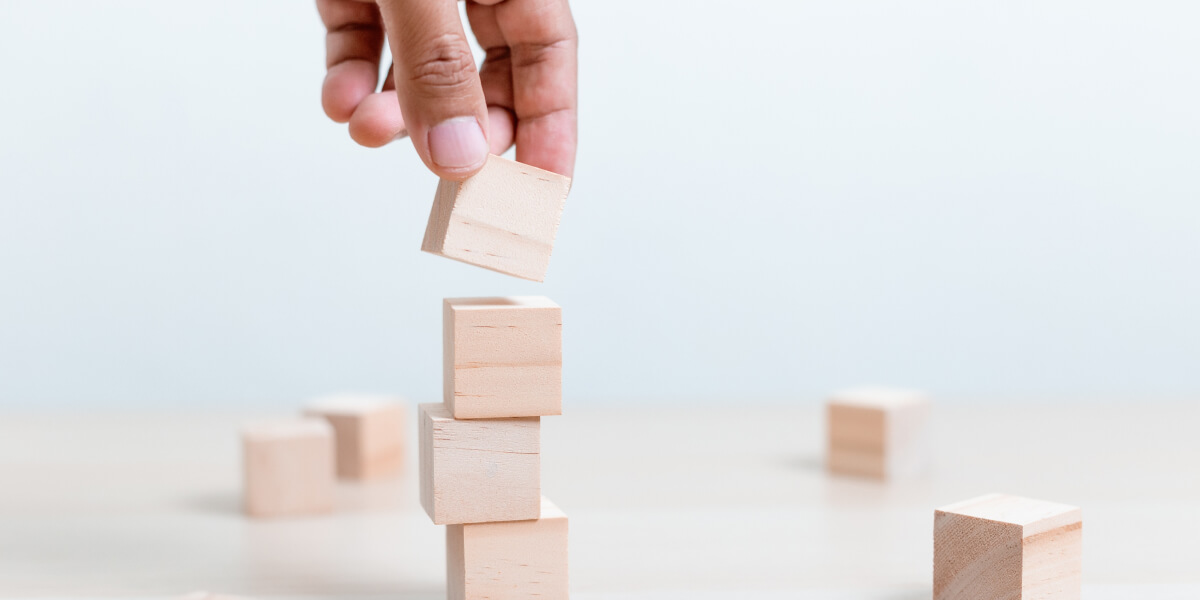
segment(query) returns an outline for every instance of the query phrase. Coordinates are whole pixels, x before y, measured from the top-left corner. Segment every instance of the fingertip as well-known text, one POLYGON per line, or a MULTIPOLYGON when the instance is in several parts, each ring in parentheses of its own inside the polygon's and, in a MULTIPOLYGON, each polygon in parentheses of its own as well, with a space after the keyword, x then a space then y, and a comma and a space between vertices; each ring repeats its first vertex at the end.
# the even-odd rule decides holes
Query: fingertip
POLYGON ((455 117, 439 123, 428 130, 426 163, 440 178, 454 180, 463 180, 479 172, 487 161, 489 150, 489 142, 483 132, 483 125, 474 117, 455 117))
POLYGON ((395 91, 386 91, 371 94, 364 98, 349 119, 349 134, 354 141, 365 147, 379 148, 406 134, 406 129, 395 91))
POLYGON ((328 117, 335 122, 344 123, 350 121, 360 103, 374 92, 378 76, 375 65, 365 60, 347 60, 329 68, 322 86, 322 106, 328 117))

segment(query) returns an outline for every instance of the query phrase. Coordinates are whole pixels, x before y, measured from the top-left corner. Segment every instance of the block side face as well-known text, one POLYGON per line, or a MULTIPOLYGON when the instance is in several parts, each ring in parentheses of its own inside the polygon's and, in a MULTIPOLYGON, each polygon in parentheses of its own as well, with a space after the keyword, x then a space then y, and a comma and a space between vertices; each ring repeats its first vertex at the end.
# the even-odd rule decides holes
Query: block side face
POLYGON ((447 376, 452 383, 445 388, 454 417, 463 419, 561 415, 562 308, 510 306, 491 308, 476 305, 468 309, 451 308, 451 331, 445 334, 450 337, 452 370, 447 376))
POLYGON ((484 523, 464 526, 465 565, 463 586, 466 598, 512 599, 545 598, 555 600, 566 600, 568 596, 568 523, 565 516, 554 518, 503 523, 484 523))
POLYGON ((250 439, 243 441, 244 463, 244 508, 247 514, 258 517, 269 517, 324 513, 332 510, 335 472, 333 438, 329 437, 299 437, 301 438, 266 441, 250 439))
POLYGON ((1082 522, 1076 521, 1023 538, 1023 600, 1077 600, 1081 599, 1082 567, 1082 522))
POLYGON ((421 248, 425 252, 440 254, 443 250, 456 199, 461 187, 461 183, 443 179, 439 181, 430 215, 421 248))
POLYGON ((454 400, 455 394, 455 344, 456 312, 453 299, 444 299, 443 304, 443 402, 453 415, 455 408, 454 400))
POLYGON ((465 584, 467 558, 465 554, 464 539, 464 525, 447 525, 446 530, 446 556, 447 578, 447 596, 449 600, 467 600, 465 584))
POLYGON ((457 193, 440 249, 436 252, 447 257, 512 275, 537 281, 544 279, 569 186, 570 179, 491 155, 481 172, 462 183, 457 193))
POLYGON ((362 466, 361 455, 359 450, 361 435, 360 428, 361 422, 360 418, 338 415, 327 414, 321 415, 332 427, 334 440, 336 473, 339 478, 348 478, 353 479, 359 477, 362 466))
POLYGON ((831 447, 839 449, 875 452, 881 454, 886 450, 886 415, 884 411, 872 408, 838 404, 830 402, 827 406, 828 441, 831 447))
POLYGON ((925 471, 928 465, 930 456, 929 443, 928 421, 930 406, 928 402, 919 402, 887 410, 885 414, 885 440, 886 468, 889 478, 903 478, 915 476, 925 471))
POLYGON ((829 449, 827 456, 827 469, 834 474, 877 479, 886 479, 888 474, 886 458, 882 452, 844 449, 834 447, 829 449))
POLYGON ((1020 528, 1009 524, 975 518, 959 514, 936 511, 934 527, 934 600, 1017 600, 1021 598, 1022 541, 1020 528))
POLYGON ((432 483, 422 491, 429 491, 428 503, 433 507, 430 512, 435 524, 453 524, 534 519, 540 515, 540 421, 536 418, 465 420, 432 419, 428 440, 422 440, 422 449, 430 452, 429 473, 421 479, 432 483))
POLYGON ((430 408, 439 405, 423 404, 418 407, 419 431, 418 447, 419 457, 419 483, 421 504, 428 516, 436 522, 434 499, 434 475, 433 418, 430 408))
POLYGON ((357 449, 359 466, 357 477, 361 479, 377 479, 393 477, 400 473, 403 465, 404 443, 405 410, 402 405, 394 405, 384 410, 380 410, 359 419, 359 436, 357 449))

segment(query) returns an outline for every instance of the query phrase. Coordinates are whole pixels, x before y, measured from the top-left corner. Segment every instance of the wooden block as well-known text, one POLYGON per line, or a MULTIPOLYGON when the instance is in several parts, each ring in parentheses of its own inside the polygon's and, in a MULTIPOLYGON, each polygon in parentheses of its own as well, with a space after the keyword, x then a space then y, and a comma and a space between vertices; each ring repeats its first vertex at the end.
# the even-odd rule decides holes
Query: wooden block
POLYGON ((522 278, 540 282, 544 280, 558 226, 570 186, 570 178, 492 155, 478 174, 462 182, 443 180, 439 183, 422 246, 423 251, 522 278))
POLYGON ((935 513, 934 536, 934 600, 1052 600, 1078 600, 1081 596, 1082 524, 1080 508, 1072 506, 998 494, 991 494, 940 508, 935 513))
POLYGON ((437 525, 537 519, 540 514, 540 419, 536 417, 497 419, 454 420, 443 404, 420 404, 420 486, 422 506, 437 525))
POLYGON ((345 479, 364 480, 393 477, 399 474, 403 465, 403 445, 406 405, 396 397, 376 395, 354 395, 346 394, 316 399, 304 410, 307 416, 324 418, 332 426, 336 445, 336 469, 338 477, 345 479))
POLYGON ((884 479, 901 478, 920 473, 927 461, 926 425, 929 409, 929 401, 923 394, 914 391, 876 387, 859 387, 835 393, 827 403, 828 446, 827 457, 829 470, 835 473, 884 479))
POLYGON ((244 458, 244 509, 247 514, 256 517, 271 517, 322 513, 332 510, 335 477, 333 430, 325 420, 310 418, 293 418, 261 422, 245 426, 242 431, 244 458))
POLYGON ((530 598, 545 600, 568 600, 568 518, 544 497, 541 502, 541 518, 536 520, 454 525, 446 527, 447 546, 448 600, 526 600, 530 598))
POLYGON ((455 418, 463 419, 561 415, 562 312, 560 307, 546 297, 509 297, 505 298, 452 298, 444 300, 444 321, 443 338, 444 402, 455 418))

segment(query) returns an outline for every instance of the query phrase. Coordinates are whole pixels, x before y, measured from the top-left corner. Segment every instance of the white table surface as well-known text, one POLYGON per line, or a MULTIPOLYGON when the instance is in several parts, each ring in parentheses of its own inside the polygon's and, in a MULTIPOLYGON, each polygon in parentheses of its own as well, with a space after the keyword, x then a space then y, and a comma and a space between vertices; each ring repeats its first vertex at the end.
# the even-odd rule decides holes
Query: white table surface
MULTIPOLYGON (((930 597, 933 508, 994 490, 1083 506, 1085 599, 1200 598, 1200 402, 1048 405, 1025 402, 978 405, 943 402, 935 410, 932 434, 936 462, 925 477, 894 484, 830 477, 821 469, 823 428, 817 403, 640 408, 636 406, 570 409, 566 416, 543 419, 543 491, 571 517, 571 583, 575 598, 617 600, 759 598, 771 599, 912 600, 930 597)), ((250 521, 238 512, 240 469, 236 426, 261 414, 0 415, 0 597, 165 597, 201 590, 263 598, 354 598, 431 599, 444 596, 444 539, 417 505, 415 446, 410 442, 407 473, 401 480, 367 485, 340 484, 338 513, 329 516, 273 521, 250 521)))

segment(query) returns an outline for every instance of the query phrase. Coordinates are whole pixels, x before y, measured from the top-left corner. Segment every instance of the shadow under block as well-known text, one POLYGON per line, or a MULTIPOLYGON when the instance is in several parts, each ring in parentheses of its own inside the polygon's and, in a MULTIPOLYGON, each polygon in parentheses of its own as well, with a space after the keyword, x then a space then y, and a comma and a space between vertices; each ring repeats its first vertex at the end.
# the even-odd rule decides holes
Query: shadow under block
POLYGON ((455 419, 523 417, 558 415, 562 413, 562 309, 545 297, 510 297, 506 298, 452 298, 444 300, 443 337, 444 403, 455 419))
POLYGON ((387 396, 345 394, 316 399, 305 408, 305 415, 326 419, 332 427, 336 444, 336 471, 339 478, 355 480, 379 479, 397 476, 403 467, 404 428, 406 407, 398 398, 387 396))
POLYGON ((568 518, 544 497, 541 501, 541 518, 537 520, 451 525, 446 529, 448 600, 526 600, 534 597, 543 600, 568 600, 568 518))
POLYGON ((540 514, 540 419, 536 417, 498 419, 454 420, 443 404, 420 404, 420 489, 422 506, 437 525, 537 519, 540 514))
POLYGON ((492 155, 478 174, 462 182, 443 180, 439 182, 421 250, 427 252, 514 276, 539 282, 544 280, 559 223, 570 186, 571 178, 492 155))
POLYGON ((934 534, 934 600, 1078 600, 1081 596, 1082 528, 1081 509, 1072 506, 998 494, 991 494, 939 508, 935 513, 934 534))
POLYGON ((859 387, 835 393, 827 402, 827 467, 833 473, 883 479, 911 477, 923 470, 927 462, 927 442, 926 427, 929 410, 929 401, 923 394, 914 391, 875 387, 859 387))
POLYGON ((255 518, 325 513, 332 510, 335 478, 334 461, 334 441, 332 427, 324 420, 312 418, 294 418, 260 422, 245 426, 242 431, 244 460, 244 511, 255 518))

